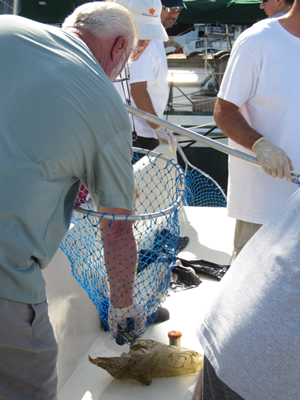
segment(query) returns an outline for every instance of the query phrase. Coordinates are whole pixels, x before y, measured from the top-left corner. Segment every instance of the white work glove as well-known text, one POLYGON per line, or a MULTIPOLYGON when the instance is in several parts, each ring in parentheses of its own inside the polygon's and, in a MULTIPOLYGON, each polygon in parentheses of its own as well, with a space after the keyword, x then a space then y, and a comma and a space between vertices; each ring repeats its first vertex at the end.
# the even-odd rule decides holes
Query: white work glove
POLYGON ((144 312, 142 304, 134 304, 130 306, 123 308, 115 308, 114 306, 110 305, 108 309, 108 318, 107 320, 110 332, 115 339, 118 344, 123 345, 124 343, 133 342, 144 333, 146 329, 147 317, 144 312))
POLYGON ((288 183, 291 183, 291 172, 294 168, 292 161, 283 150, 272 143, 267 137, 262 137, 256 141, 253 146, 252 149, 256 154, 257 159, 264 170, 268 175, 272 175, 274 178, 278 176, 281 179, 285 177, 288 183))
POLYGON ((175 152, 177 149, 177 143, 176 139, 163 128, 161 127, 158 128, 154 130, 154 131, 158 139, 160 144, 164 144, 164 143, 172 145, 172 150, 175 152))

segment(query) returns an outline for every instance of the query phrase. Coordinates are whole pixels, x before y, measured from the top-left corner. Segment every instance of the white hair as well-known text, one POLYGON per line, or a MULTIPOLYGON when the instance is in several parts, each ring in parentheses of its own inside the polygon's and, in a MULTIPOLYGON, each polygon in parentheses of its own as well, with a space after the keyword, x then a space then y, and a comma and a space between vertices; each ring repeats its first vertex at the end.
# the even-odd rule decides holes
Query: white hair
POLYGON ((102 39, 116 38, 122 36, 126 38, 128 45, 128 56, 137 45, 138 32, 136 24, 134 19, 130 12, 125 8, 114 2, 109 2, 97 1, 83 4, 75 9, 72 14, 65 19, 62 25, 63 29, 74 27, 83 29, 102 39))

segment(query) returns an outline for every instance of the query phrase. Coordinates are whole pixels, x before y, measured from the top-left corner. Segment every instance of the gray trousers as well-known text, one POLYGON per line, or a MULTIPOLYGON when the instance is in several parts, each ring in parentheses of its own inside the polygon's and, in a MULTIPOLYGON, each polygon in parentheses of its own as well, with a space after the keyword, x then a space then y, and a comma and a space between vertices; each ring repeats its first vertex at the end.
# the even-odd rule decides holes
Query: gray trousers
POLYGON ((206 357, 204 357, 204 361, 203 384, 203 393, 202 400, 245 400, 231 389, 221 380, 217 376, 214 369, 206 357))
POLYGON ((57 374, 56 370, 57 352, 57 345, 52 326, 49 320, 48 313, 48 306, 47 302, 31 305, 0 298, 0 400, 53 400, 57 399, 57 374))
MULTIPOLYGON (((152 137, 152 138, 137 136, 136 140, 133 141, 132 145, 133 147, 142 148, 149 149, 147 150, 152 150, 156 148, 159 144, 159 140, 155 138, 152 137)), ((144 154, 141 155, 144 156, 144 154)))

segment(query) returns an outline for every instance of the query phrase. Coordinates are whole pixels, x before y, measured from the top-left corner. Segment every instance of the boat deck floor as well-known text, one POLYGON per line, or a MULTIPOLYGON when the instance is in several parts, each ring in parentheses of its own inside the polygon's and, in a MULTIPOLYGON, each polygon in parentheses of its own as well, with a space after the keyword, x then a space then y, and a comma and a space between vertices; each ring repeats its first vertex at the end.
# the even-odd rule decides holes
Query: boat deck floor
MULTIPOLYGON (((59 393, 58 400, 119 400, 136 399, 151 400, 155 399, 176 400, 199 400, 200 396, 201 373, 177 377, 163 378, 155 378, 148 387, 133 380, 127 381, 116 380, 105 371, 88 362, 88 354, 93 358, 101 356, 103 357, 120 356, 122 352, 128 353, 129 345, 119 346, 111 339, 109 333, 101 330, 99 325, 99 334, 59 393)), ((187 259, 203 259, 222 264, 229 264, 231 259, 234 227, 234 220, 227 217, 225 208, 204 208, 184 207, 180 212, 180 221, 181 231, 180 236, 187 236, 191 239, 185 250, 180 253, 180 257, 187 259)), ((218 281, 204 276, 199 275, 202 281, 198 287, 177 292, 170 292, 162 306, 168 309, 170 314, 170 319, 164 322, 150 325, 142 338, 155 340, 168 344, 168 332, 172 330, 182 331, 181 346, 198 351, 202 354, 202 348, 197 339, 195 331, 202 319, 210 301, 218 290, 218 281)))

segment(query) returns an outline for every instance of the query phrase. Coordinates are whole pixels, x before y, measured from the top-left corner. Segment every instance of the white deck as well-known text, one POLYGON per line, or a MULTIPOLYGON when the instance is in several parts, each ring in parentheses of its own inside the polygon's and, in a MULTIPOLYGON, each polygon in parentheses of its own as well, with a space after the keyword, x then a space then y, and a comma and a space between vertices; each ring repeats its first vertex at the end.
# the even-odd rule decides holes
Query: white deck
MULTIPOLYGON (((91 357, 104 356, 118 356, 123 352, 128 352, 129 345, 119 346, 109 338, 109 333, 100 330, 99 317, 95 308, 85 292, 71 275, 68 260, 59 250, 50 266, 46 269, 45 273, 49 303, 49 312, 59 344, 58 372, 59 376, 59 400, 125 400, 134 398, 146 400, 150 399, 195 400, 199 399, 200 390, 196 386, 199 380, 199 374, 170 378, 155 378, 150 386, 145 386, 135 381, 119 381, 113 378, 105 371, 88 362, 88 353, 91 357)), ((181 235, 190 237, 190 243, 180 256, 187 259, 200 258, 222 264, 229 264, 231 259, 234 227, 234 220, 226 218, 226 208, 204 208, 184 207, 180 212, 181 235)), ((203 283, 197 288, 171 294, 162 305, 170 311, 170 320, 159 324, 152 324, 145 333, 143 337, 163 342, 168 343, 167 333, 171 330, 178 330, 182 332, 181 346, 203 353, 195 334, 195 327, 201 320, 210 301, 218 289, 218 281, 203 277, 203 283)))

